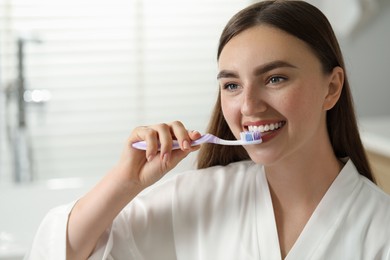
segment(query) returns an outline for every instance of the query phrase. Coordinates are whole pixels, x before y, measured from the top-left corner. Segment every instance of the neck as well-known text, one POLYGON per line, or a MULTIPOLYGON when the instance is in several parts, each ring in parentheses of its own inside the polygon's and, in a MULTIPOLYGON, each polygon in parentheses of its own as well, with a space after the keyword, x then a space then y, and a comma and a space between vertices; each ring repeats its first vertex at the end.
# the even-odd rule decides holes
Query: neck
POLYGON ((284 259, 296 241, 310 217, 330 186, 337 176, 341 169, 342 165, 334 155, 331 148, 328 152, 320 151, 313 157, 313 153, 308 153, 292 156, 295 158, 286 159, 286 162, 275 165, 265 167, 265 170, 270 190, 278 232, 281 254, 284 259))
POLYGON ((322 131, 318 131, 316 135, 305 143, 293 150, 287 151, 282 157, 270 164, 264 166, 272 200, 280 247, 282 258, 286 256, 295 243, 312 214, 323 197, 341 170, 342 165, 334 154, 330 141, 324 126, 322 131))
POLYGON ((328 148, 317 150, 316 153, 310 152, 304 152, 286 159, 282 162, 269 166, 265 166, 265 171, 273 199, 278 200, 282 208, 289 207, 297 207, 306 206, 315 208, 326 192, 341 170, 342 165, 333 153, 330 144, 328 148))

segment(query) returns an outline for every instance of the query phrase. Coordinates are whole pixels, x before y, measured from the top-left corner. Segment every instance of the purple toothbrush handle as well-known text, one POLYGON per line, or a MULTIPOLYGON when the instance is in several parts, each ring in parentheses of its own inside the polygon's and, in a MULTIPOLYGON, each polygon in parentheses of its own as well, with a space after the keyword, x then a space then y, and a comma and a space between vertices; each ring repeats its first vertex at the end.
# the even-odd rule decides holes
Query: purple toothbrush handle
MULTIPOLYGON (((133 147, 140 150, 145 150, 147 149, 147 145, 145 141, 141 141, 139 142, 133 143, 132 146, 133 147)), ((173 140, 173 145, 172 150, 179 149, 180 149, 179 143, 175 140, 173 140)), ((160 150, 160 146, 158 149, 160 150)))
MULTIPOLYGON (((209 134, 205 134, 198 139, 194 141, 191 142, 191 146, 195 146, 208 142, 213 142, 213 139, 217 137, 214 136, 209 134)), ((132 146, 133 147, 140 150, 145 150, 147 149, 147 145, 145 141, 141 141, 139 142, 133 143, 132 146)), ((173 143, 172 150, 180 149, 180 146, 177 140, 173 140, 173 143)))

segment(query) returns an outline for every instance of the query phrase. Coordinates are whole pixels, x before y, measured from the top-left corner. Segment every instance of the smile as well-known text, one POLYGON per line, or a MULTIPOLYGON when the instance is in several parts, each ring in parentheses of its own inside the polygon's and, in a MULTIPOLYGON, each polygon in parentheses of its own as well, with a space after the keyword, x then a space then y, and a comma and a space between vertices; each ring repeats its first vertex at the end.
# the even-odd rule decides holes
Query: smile
POLYGON ((285 121, 279 121, 281 122, 267 124, 261 125, 249 125, 248 128, 249 131, 258 131, 262 133, 264 133, 270 131, 276 130, 282 127, 285 123, 285 121))

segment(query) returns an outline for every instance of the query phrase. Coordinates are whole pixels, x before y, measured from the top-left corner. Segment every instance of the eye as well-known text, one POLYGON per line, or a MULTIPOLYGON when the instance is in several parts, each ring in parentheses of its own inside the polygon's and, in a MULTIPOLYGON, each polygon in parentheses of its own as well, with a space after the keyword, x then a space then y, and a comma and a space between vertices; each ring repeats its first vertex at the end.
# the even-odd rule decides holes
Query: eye
POLYGON ((282 82, 286 80, 287 78, 280 76, 273 76, 271 77, 270 77, 267 83, 268 85, 268 83, 271 84, 277 84, 282 82))
POLYGON ((228 83, 224 85, 223 88, 224 89, 230 91, 234 91, 238 89, 239 87, 239 85, 234 83, 228 83))

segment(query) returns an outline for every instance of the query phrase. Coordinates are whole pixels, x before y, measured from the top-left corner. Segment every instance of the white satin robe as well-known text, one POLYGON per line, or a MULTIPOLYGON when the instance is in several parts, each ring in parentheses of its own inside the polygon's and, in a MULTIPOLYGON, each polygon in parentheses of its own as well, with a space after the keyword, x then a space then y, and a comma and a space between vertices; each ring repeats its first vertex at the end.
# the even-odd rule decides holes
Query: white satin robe
MULTIPOLYGON (((184 173, 166 182, 154 186, 131 202, 117 217, 111 226, 101 238, 93 254, 89 259, 102 259, 171 260, 175 259, 186 260, 280 260, 281 256, 271 197, 263 167, 250 162, 241 162, 222 167, 217 167, 184 173)), ((348 161, 317 207, 291 250, 285 259, 290 260, 318 259, 363 260, 390 260, 390 197, 365 178, 358 174, 352 162, 348 161)), ((58 260, 65 259, 66 231, 67 219, 73 203, 52 210, 43 221, 37 233, 28 259, 35 260, 54 259, 58 260)))

